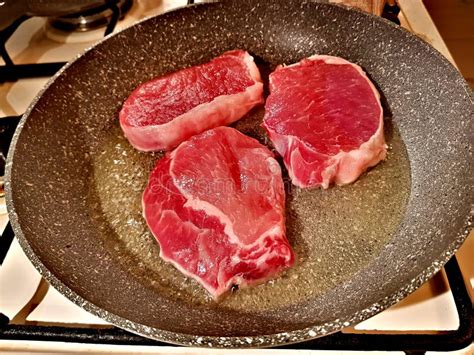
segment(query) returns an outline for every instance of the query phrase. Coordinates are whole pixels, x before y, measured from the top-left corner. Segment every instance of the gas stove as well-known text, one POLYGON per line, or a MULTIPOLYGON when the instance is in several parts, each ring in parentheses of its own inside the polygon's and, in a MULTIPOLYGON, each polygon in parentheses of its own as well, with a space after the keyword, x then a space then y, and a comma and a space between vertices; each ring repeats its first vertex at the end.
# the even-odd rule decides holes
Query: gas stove
MULTIPOLYGON (((180 348, 172 348, 168 345, 140 337, 121 330, 90 314, 72 303, 44 281, 22 251, 8 223, 4 198, 0 193, 0 305, 0 351, 30 351, 61 352, 68 351, 181 353, 180 348)), ((333 350, 345 351, 366 350, 418 352, 464 348, 461 353, 474 353, 473 348, 465 348, 471 339, 473 319, 471 298, 474 281, 474 261, 471 254, 474 249, 474 238, 473 233, 455 256, 440 273, 403 301, 372 318, 342 332, 312 341, 288 346, 287 349, 297 349, 305 353, 333 350)), ((106 7, 78 15, 52 19, 33 17, 15 23, 6 45, 4 60, 0 62, 0 128, 2 154, 6 153, 9 137, 13 134, 14 126, 35 96, 57 70, 66 62, 108 34, 130 25, 145 17, 154 15, 193 2, 184 0, 132 0, 112 2, 112 8, 106 7)), ((386 7, 385 16, 396 21, 401 18, 402 25, 413 31, 403 12, 398 16, 399 7, 386 7)))

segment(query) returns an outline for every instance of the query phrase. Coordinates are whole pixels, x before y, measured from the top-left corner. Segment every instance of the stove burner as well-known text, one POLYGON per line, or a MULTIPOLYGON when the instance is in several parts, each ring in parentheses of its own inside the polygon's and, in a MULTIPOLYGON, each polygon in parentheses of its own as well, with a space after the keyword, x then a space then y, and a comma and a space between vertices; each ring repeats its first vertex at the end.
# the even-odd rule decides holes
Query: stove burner
POLYGON ((133 0, 120 0, 116 1, 110 0, 106 0, 104 5, 99 6, 79 13, 58 17, 52 18, 48 21, 51 26, 62 31, 70 32, 75 31, 83 32, 105 26, 122 18, 130 9, 133 3, 133 0))

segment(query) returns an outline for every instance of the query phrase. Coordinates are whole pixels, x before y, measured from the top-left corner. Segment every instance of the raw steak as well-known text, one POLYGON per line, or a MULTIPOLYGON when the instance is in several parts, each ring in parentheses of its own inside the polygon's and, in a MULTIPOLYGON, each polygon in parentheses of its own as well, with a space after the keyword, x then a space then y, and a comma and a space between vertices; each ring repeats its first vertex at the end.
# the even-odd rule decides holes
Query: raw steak
POLYGON ((136 148, 143 151, 169 150, 190 137, 211 128, 232 123, 246 114, 252 107, 263 102, 263 86, 258 69, 248 52, 237 50, 227 52, 207 63, 185 69, 154 79, 143 84, 133 91, 129 98, 125 101, 119 116, 121 126, 130 143, 136 148))
POLYGON ((149 227, 161 246, 160 256, 171 263, 184 274, 197 280, 216 299, 236 284, 242 287, 263 282, 293 264, 294 257, 285 235, 285 196, 280 167, 269 150, 256 141, 229 127, 218 127, 193 137, 159 160, 151 175, 143 196, 144 215, 149 227))
POLYGON ((341 58, 321 55, 315 55, 290 66, 278 67, 270 76, 270 95, 266 101, 264 125, 277 151, 282 155, 293 184, 303 188, 321 186, 326 189, 332 183, 343 185, 355 181, 367 168, 375 165, 386 157, 386 146, 383 133, 383 115, 379 93, 360 67, 341 58))

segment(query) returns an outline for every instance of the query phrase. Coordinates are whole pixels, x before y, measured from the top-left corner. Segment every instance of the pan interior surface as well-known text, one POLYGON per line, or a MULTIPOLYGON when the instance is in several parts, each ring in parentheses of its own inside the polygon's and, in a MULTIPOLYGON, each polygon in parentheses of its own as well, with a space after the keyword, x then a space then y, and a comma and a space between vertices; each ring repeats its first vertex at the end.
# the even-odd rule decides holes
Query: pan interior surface
MULTIPOLYGON (((455 69, 422 41, 380 19, 337 6, 303 1, 275 1, 229 0, 225 2, 191 7, 150 19, 113 36, 86 53, 61 73, 32 107, 17 136, 13 154, 9 158, 7 189, 12 223, 27 254, 53 285, 75 302, 122 327, 153 338, 194 345, 198 337, 262 336, 328 324, 336 331, 346 321, 360 321, 385 308, 372 306, 403 289, 400 297, 417 287, 416 280, 426 269, 439 267, 462 240, 472 199, 471 183, 467 169, 472 140, 465 128, 472 119, 472 105, 465 83, 455 69), (297 257, 295 266, 276 279, 254 288, 238 290, 218 304, 213 302, 201 287, 159 258, 159 248, 141 216, 141 195, 149 174, 160 154, 142 153, 133 149, 124 138, 117 121, 121 105, 136 86, 156 76, 207 61, 235 47, 247 50, 255 57, 264 77, 279 63, 292 63, 314 54, 337 55, 362 66, 382 94, 385 117, 385 135, 389 148, 388 159, 366 173, 354 184, 325 190, 303 190, 292 187, 287 178, 287 219, 288 237, 297 257)), ((233 126, 271 146, 260 126, 264 111, 260 106, 233 126)), ((283 339, 259 343, 269 345, 289 341, 283 339)), ((326 333, 311 330, 310 337, 326 333)))
MULTIPOLYGON (((294 187, 285 173, 287 236, 295 252, 297 259, 296 265, 279 277, 256 287, 239 290, 217 304, 197 282, 184 276, 170 264, 163 261, 159 256, 159 248, 142 215, 141 199, 150 171, 162 154, 139 153, 128 143, 117 123, 105 131, 103 138, 99 139, 99 151, 93 154, 93 179, 90 198, 91 214, 98 227, 106 232, 102 235, 105 244, 121 264, 147 287, 172 300, 188 303, 193 307, 211 307, 222 313, 227 309, 243 312, 274 312, 285 306, 299 304, 326 292, 349 278, 376 258, 389 241, 403 217, 408 199, 410 184, 409 164, 404 146, 399 134, 388 119, 385 124, 385 134, 390 148, 388 159, 361 177, 355 184, 323 190, 319 189, 307 190, 294 187)), ((239 130, 268 144, 268 139, 260 126, 265 109, 259 107, 234 125, 239 130)))

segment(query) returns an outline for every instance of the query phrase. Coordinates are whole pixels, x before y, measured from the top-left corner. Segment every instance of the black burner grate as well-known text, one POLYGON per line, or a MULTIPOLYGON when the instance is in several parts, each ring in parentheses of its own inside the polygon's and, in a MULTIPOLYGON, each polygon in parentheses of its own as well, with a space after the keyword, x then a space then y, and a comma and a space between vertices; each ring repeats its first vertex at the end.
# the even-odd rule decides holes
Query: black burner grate
MULTIPOLYGON (((7 28, 1 31, 0 32, 0 55, 4 61, 5 65, 0 66, 0 83, 35 77, 49 77, 55 74, 66 62, 34 63, 36 64, 14 64, 14 63, 6 50, 6 43, 11 36, 22 23, 30 17, 24 15, 7 28)), ((116 0, 106 0, 104 7, 108 7, 113 12, 105 29, 104 37, 113 32, 120 17, 121 13, 116 0)), ((188 1, 188 3, 193 3, 193 1, 188 1)))
MULTIPOLYGON (((15 64, 6 50, 6 43, 20 25, 25 21, 31 17, 23 16, 8 27, 0 32, 0 57, 4 60, 5 64, 0 66, 0 84, 7 82, 14 82, 21 79, 45 77, 51 77, 67 63, 65 62, 54 62, 26 64, 15 64)), ((11 116, 7 117, 0 117, 0 198, 3 194, 3 178, 6 158, 11 138, 21 116, 11 116)), ((120 17, 121 13, 116 0, 105 0, 105 6, 109 6, 110 10, 112 11, 112 15, 105 29, 104 36, 111 34, 114 30, 120 17)), ((192 0, 187 3, 192 4, 192 0)))
MULTIPOLYGON (((339 350, 351 350, 368 351, 372 350, 401 351, 408 353, 423 353, 427 351, 447 351, 461 349, 468 346, 473 341, 474 316, 472 302, 469 295, 456 259, 454 257, 446 264, 445 269, 458 313, 460 324, 458 330, 421 334, 351 334, 339 332, 334 334, 301 343, 280 347, 288 349, 339 350)), ((9 324, 10 320, 0 312, 0 339, 39 341, 52 341, 133 345, 171 345, 144 338, 115 327, 104 329, 78 328, 54 326, 19 325, 9 324)), ((14 65, 5 48, 6 42, 22 22, 29 18, 23 17, 6 29, 0 32, 0 55, 5 60, 5 65, 0 66, 0 83, 7 81, 14 81, 25 78, 52 76, 66 63, 62 62, 14 65)), ((21 116, 0 118, 0 176, 3 175, 4 161, 2 164, 2 156, 6 156, 10 139, 21 116)), ((2 263, 14 237, 12 229, 9 224, 0 239, 0 264, 2 263)), ((397 23, 398 7, 385 6, 384 17, 397 23)), ((113 32, 120 14, 115 12, 106 28, 105 35, 113 32)), ((111 8, 114 12, 114 1, 106 1, 112 5, 111 8)), ((193 4, 194 0, 188 0, 188 4, 193 4)))

